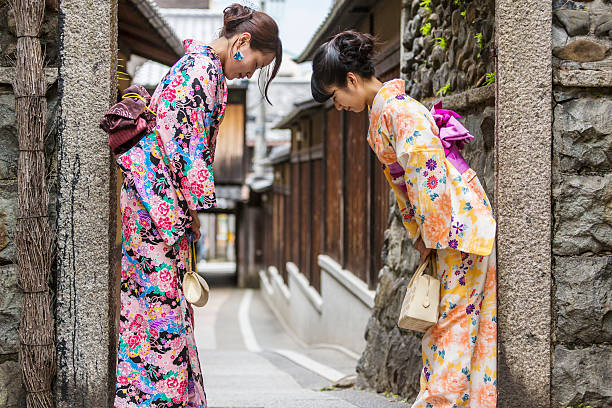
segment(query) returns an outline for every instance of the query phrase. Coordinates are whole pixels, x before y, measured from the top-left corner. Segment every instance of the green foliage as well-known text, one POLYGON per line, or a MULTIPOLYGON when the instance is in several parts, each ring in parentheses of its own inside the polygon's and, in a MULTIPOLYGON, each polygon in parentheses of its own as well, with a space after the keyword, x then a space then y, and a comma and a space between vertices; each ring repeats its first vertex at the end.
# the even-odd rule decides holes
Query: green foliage
POLYGON ((431 0, 422 0, 420 3, 420 7, 427 11, 427 12, 431 14, 432 13, 431 4, 431 0))
POLYGON ((475 35, 475 38, 480 49, 483 49, 484 47, 484 41, 483 36, 481 32, 480 32, 475 35))
POLYGON ((446 85, 441 88, 436 92, 436 96, 446 96, 446 94, 450 91, 450 87, 451 87, 450 83, 447 83, 446 85))
POLYGON ((490 72, 492 73, 486 73, 486 78, 484 84, 485 85, 489 85, 495 82, 495 72, 490 72))
POLYGON ((423 25, 420 29, 421 34, 424 36, 428 36, 430 35, 432 30, 432 26, 431 23, 428 22, 424 24, 423 25))
POLYGON ((465 18, 466 14, 466 11, 465 10, 461 12, 460 15, 465 18))
MULTIPOLYGON (((589 405, 587 406, 582 405, 584 404, 583 403, 579 404, 576 408, 595 408, 589 405)), ((570 407, 566 407, 569 408, 575 408, 571 406, 568 406, 570 407)))
POLYGON ((445 38, 443 37, 438 37, 436 38, 435 39, 436 45, 440 46, 441 48, 446 50, 446 49, 448 46, 448 44, 445 38))
POLYGON ((461 0, 454 0, 454 4, 457 6, 461 6, 463 5, 463 1, 461 0))

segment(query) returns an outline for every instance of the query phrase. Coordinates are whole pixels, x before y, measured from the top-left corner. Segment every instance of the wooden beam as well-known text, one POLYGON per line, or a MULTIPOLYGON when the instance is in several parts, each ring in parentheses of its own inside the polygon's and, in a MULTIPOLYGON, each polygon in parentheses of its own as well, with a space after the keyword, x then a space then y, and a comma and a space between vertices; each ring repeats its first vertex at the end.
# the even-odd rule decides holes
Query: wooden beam
POLYGON ((128 38, 123 38, 120 40, 130 47, 133 53, 141 56, 145 58, 151 59, 157 61, 166 65, 172 66, 177 60, 175 53, 165 52, 161 50, 152 44, 135 41, 128 38))

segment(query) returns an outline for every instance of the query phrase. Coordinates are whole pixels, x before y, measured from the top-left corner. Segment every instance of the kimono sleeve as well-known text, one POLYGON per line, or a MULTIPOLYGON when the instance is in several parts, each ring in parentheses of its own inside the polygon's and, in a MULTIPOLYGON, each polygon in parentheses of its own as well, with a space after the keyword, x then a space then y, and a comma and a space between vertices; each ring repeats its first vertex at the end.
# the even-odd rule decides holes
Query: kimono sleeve
MULTIPOLYGON (((175 97, 174 101, 165 100, 162 95, 162 111, 165 107, 172 112, 167 112, 168 122, 166 129, 170 128, 170 133, 162 137, 165 152, 169 157, 174 179, 188 206, 192 210, 205 209, 216 206, 214 178, 213 171, 213 155, 210 144, 211 127, 215 111, 218 107, 217 94, 217 77, 211 74, 213 65, 210 60, 208 64, 197 62, 177 73, 169 86, 173 88, 171 92, 163 92, 175 97)), ((158 122, 160 118, 160 112, 158 108, 158 122)))
POLYGON ((445 156, 440 140, 434 133, 431 123, 422 111, 415 106, 408 106, 399 102, 383 113, 383 120, 387 127, 395 150, 398 162, 404 170, 404 178, 408 197, 415 210, 415 219, 418 224, 422 239, 428 248, 441 249, 448 247, 451 224, 451 203, 445 156))
POLYGON ((383 171, 386 178, 394 193, 403 224, 413 242, 420 236, 419 226, 415 219, 415 207, 411 204, 406 195, 405 189, 403 181, 393 177, 389 166, 384 166, 383 171))

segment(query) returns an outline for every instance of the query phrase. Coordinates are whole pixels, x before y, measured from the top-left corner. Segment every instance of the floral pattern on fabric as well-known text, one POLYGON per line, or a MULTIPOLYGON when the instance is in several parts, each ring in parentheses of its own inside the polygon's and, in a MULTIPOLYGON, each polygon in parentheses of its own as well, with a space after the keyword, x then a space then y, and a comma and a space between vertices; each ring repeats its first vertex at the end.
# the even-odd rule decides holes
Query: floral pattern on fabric
POLYGON ((186 233, 192 221, 188 210, 215 207, 214 182, 212 168, 216 138, 227 100, 227 88, 220 61, 211 48, 192 40, 186 40, 184 44, 186 53, 170 70, 152 96, 151 107, 157 114, 156 129, 116 160, 125 174, 120 201, 122 219, 121 304, 116 389, 114 407, 119 408, 137 407, 174 408, 182 407, 206 408, 207 404, 193 330, 193 315, 191 307, 183 296, 181 284, 187 268, 189 243, 186 233))
POLYGON ((453 248, 464 252, 489 256, 494 244, 496 226, 489 201, 473 170, 469 169, 462 174, 446 159, 442 145, 438 137, 438 129, 430 112, 421 104, 404 94, 404 80, 393 80, 384 84, 376 96, 370 111, 369 144, 383 165, 384 173, 395 195, 405 227, 413 239, 421 236, 427 247, 435 249, 453 248))
POLYGON ((151 99, 151 108, 157 115, 155 130, 135 146, 117 159, 119 165, 137 190, 144 205, 150 213, 154 223, 166 242, 171 246, 189 226, 187 209, 198 210, 216 206, 213 170, 214 153, 219 126, 224 115, 227 98, 227 87, 220 62, 210 47, 192 40, 184 40, 186 54, 170 70, 158 86, 151 99), (160 204, 167 206, 169 210, 161 215, 152 209, 160 204))
POLYGON ((441 281, 440 306, 440 317, 437 324, 425 332, 422 341, 423 368, 420 381, 420 392, 411 408, 453 408, 457 407, 484 408, 495 408, 497 397, 497 367, 496 362, 497 342, 496 291, 496 272, 495 255, 485 256, 464 253, 450 249, 436 251, 438 277, 441 281))
POLYGON ((382 164, 385 176, 395 194, 404 225, 413 239, 421 236, 426 246, 435 249, 437 272, 441 282, 440 316, 437 323, 424 333, 422 344, 423 369, 421 373, 420 392, 411 408, 492 408, 496 406, 497 392, 497 368, 496 269, 494 247, 496 225, 489 201, 474 171, 469 168, 462 174, 447 160, 438 135, 438 129, 429 111, 422 104, 404 94, 404 80, 386 82, 375 98, 370 113, 368 142, 382 164))

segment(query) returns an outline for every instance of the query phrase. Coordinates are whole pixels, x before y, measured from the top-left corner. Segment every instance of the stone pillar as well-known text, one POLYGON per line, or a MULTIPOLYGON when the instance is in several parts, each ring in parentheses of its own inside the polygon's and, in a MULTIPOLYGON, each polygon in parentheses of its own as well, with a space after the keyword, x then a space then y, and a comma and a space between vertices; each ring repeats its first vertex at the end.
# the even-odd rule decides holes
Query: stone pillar
POLYGON ((495 17, 498 55, 497 78, 496 211, 498 223, 498 313, 499 325, 498 378, 500 407, 550 407, 551 325, 551 173, 552 74, 551 59, 552 2, 533 0, 497 0, 495 17))
POLYGON ((111 204, 115 188, 111 170, 111 158, 106 135, 98 126, 99 121, 116 96, 117 32, 117 0, 102 0, 96 1, 72 0, 60 2, 60 77, 59 88, 61 108, 60 127, 58 142, 58 175, 59 180, 58 209, 57 296, 56 326, 57 338, 58 373, 56 389, 56 404, 58 408, 95 407, 111 406, 114 385, 116 304, 113 298, 115 274, 111 267, 110 253, 113 245, 114 216, 111 204))

